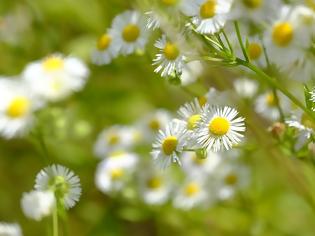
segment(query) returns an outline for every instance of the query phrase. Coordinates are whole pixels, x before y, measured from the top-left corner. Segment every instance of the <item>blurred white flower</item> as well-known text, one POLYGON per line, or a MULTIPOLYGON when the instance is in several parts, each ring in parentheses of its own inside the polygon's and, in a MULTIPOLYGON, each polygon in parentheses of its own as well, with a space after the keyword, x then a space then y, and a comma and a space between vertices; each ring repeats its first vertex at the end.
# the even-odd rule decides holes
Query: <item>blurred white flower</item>
POLYGON ((139 12, 135 11, 126 11, 121 14, 117 15, 113 20, 112 25, 113 49, 115 51, 117 51, 125 55, 131 54, 137 50, 144 50, 146 44, 149 36, 148 32, 146 28, 146 22, 144 17, 139 12))
POLYGON ((43 98, 49 101, 58 101, 65 98, 74 92, 81 90, 84 86, 89 75, 89 71, 85 64, 79 59, 74 57, 65 57, 59 54, 55 54, 45 58, 42 60, 30 63, 23 72, 22 76, 24 80, 28 83, 33 92, 37 94, 43 98))
POLYGON ((245 98, 251 98, 256 94, 258 87, 258 83, 255 81, 251 79, 243 78, 239 78, 234 81, 234 87, 238 95, 245 98))
POLYGON ((10 223, 0 222, 0 236, 22 236, 22 233, 21 229, 19 225, 15 223, 14 224, 10 223))
POLYGON ((198 77, 202 75, 203 71, 203 66, 201 62, 199 61, 191 61, 187 63, 186 63, 183 68, 182 73, 180 77, 182 86, 186 86, 193 83, 197 81, 198 77))
POLYGON ((82 189, 81 188, 80 180, 78 176, 74 174, 74 172, 63 166, 59 165, 52 165, 45 168, 38 173, 36 177, 35 189, 39 191, 53 191, 55 195, 57 202, 61 202, 67 209, 75 206, 76 202, 78 202, 80 198, 82 189))
POLYGON ((55 200, 54 193, 51 191, 33 191, 28 193, 24 193, 22 198, 21 201, 21 206, 24 213, 28 218, 40 221, 42 218, 51 214, 53 209, 55 206, 55 200))

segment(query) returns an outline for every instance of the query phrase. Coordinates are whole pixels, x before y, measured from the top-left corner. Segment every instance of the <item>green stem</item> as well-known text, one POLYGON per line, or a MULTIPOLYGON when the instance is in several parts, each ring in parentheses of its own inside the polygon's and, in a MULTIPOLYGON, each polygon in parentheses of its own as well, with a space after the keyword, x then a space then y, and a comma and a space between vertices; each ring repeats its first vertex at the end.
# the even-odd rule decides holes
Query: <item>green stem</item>
POLYGON ((249 69, 256 73, 262 80, 263 81, 267 82, 269 85, 279 90, 280 91, 287 97, 297 106, 303 110, 306 114, 308 114, 311 119, 315 122, 315 118, 313 113, 309 110, 293 95, 283 86, 278 83, 278 81, 269 76, 263 71, 259 68, 251 63, 247 61, 245 61, 239 58, 236 59, 236 60, 238 64, 248 68, 249 69))
POLYGON ((53 236, 58 236, 59 232, 58 221, 58 211, 57 206, 55 206, 53 212, 53 217, 52 215, 53 221, 53 236))
POLYGON ((248 56, 247 53, 246 49, 245 49, 241 35, 239 26, 237 21, 234 21, 234 25, 236 32, 238 40, 242 50, 244 56, 246 61, 248 62, 250 61, 248 56))
POLYGON ((222 30, 222 33, 227 43, 229 48, 232 55, 234 54, 234 51, 229 39, 224 30, 222 30))

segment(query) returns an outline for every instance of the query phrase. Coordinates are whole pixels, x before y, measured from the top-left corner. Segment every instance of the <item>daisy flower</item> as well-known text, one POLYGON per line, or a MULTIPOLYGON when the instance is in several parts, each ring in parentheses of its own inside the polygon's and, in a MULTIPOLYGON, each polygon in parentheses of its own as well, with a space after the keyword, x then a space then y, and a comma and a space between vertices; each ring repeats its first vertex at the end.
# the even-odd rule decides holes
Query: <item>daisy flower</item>
POLYGON ((192 0, 190 1, 185 1, 187 11, 185 14, 188 16, 192 17, 192 23, 196 26, 196 31, 202 34, 213 34, 217 32, 223 28, 228 18, 228 14, 230 11, 233 0, 192 0))
POLYGON ((118 150, 122 150, 130 148, 135 142, 135 130, 131 127, 115 125, 102 131, 98 137, 96 142, 94 146, 94 152, 97 157, 102 159, 107 157, 105 156, 107 155, 118 150))
POLYGON ((28 193, 24 193, 22 198, 21 201, 21 206, 24 213, 28 218, 33 219, 39 222, 42 218, 51 214, 53 209, 55 205, 55 197, 53 192, 51 191, 33 191, 28 193))
POLYGON ((122 189, 128 181, 135 170, 138 162, 138 157, 136 154, 123 152, 116 152, 110 156, 106 159, 105 159, 98 165, 95 176, 95 183, 98 189, 104 193, 116 192, 122 189))
POLYGON ((36 177, 35 189, 39 191, 53 191, 55 195, 57 202, 61 202, 67 209, 75 206, 76 202, 78 202, 81 195, 81 186, 79 177, 72 172, 72 171, 65 167, 60 165, 52 165, 45 168, 38 173, 36 177))
POLYGON ((155 47, 159 49, 159 53, 158 53, 153 61, 153 65, 157 66, 155 70, 156 73, 161 73, 161 76, 164 77, 170 76, 174 74, 174 73, 181 74, 184 66, 184 63, 185 57, 181 51, 181 49, 179 41, 175 43, 168 40, 164 34, 161 39, 157 40, 156 44, 155 42, 155 47))
POLYGON ((179 154, 182 152, 187 142, 187 138, 186 125, 185 123, 179 120, 174 119, 168 124, 164 130, 160 130, 156 141, 153 145, 153 149, 151 154, 154 160, 158 166, 164 169, 168 166, 173 162, 180 164, 179 154))
POLYGON ((233 84, 237 94, 242 97, 245 98, 249 99, 253 97, 256 93, 258 88, 258 85, 256 81, 246 78, 238 78, 240 79, 236 79, 233 84))
POLYGON ((201 119, 202 106, 200 104, 198 99, 194 99, 194 101, 192 102, 187 103, 180 107, 178 111, 178 114, 181 120, 186 123, 186 129, 191 132, 196 128, 197 124, 201 119))
POLYGON ((212 105, 218 105, 223 106, 230 103, 231 99, 229 98, 230 96, 228 92, 229 91, 219 91, 214 88, 210 88, 208 92, 203 96, 198 97, 199 104, 203 107, 207 104, 212 105))
POLYGON ((24 82, 19 80, 13 79, 0 78, 0 92, 1 96, 0 103, 0 135, 8 139, 21 136, 25 134, 29 131, 32 126, 34 122, 34 117, 33 113, 40 108, 44 104, 34 94, 24 82))
POLYGON ((206 206, 204 205, 209 204, 210 199, 205 187, 205 182, 199 178, 192 177, 188 177, 185 181, 183 185, 179 188, 175 194, 173 204, 175 208, 179 208, 185 210, 189 210, 195 207, 206 206))
POLYGON ((111 31, 110 29, 108 32, 101 35, 97 42, 97 47, 92 54, 92 62, 97 65, 102 65, 109 64, 112 60, 114 58, 117 56, 118 52, 113 46, 114 45, 113 38, 111 31))
POLYGON ((27 66, 23 72, 22 77, 29 85, 32 91, 48 101, 58 101, 65 98, 74 92, 82 89, 86 82, 89 72, 88 68, 86 66, 82 61, 77 58, 71 57, 65 57, 60 54, 55 54, 45 58, 42 60, 31 63, 27 66))
POLYGON ((114 51, 117 51, 125 55, 131 54, 137 50, 143 50, 147 42, 148 38, 148 32, 146 28, 146 24, 145 19, 139 12, 135 11, 125 11, 125 12, 115 17, 112 24, 112 34, 114 42, 113 47, 114 51))
POLYGON ((238 113, 235 109, 226 106, 222 108, 220 107, 206 105, 208 106, 205 106, 201 116, 201 120, 198 124, 198 127, 196 131, 196 137, 197 143, 208 151, 212 151, 216 152, 222 149, 229 150, 234 145, 238 144, 243 136, 242 134, 245 130, 244 118, 241 117, 237 117, 238 113))
POLYGON ((10 223, 0 222, 0 235, 7 236, 22 236, 22 232, 21 229, 19 225, 14 223, 15 224, 10 223))
POLYGON ((255 37, 249 37, 248 39, 247 50, 249 59, 253 62, 261 67, 266 67, 266 58, 265 58, 263 45, 260 38, 257 36, 253 36, 255 37))

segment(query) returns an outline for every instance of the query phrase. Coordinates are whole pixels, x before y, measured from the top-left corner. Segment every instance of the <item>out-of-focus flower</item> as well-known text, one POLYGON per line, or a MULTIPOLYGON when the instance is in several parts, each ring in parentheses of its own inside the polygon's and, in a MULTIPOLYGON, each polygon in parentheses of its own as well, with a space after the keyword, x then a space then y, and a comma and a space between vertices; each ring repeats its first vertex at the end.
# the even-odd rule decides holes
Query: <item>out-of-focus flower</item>
POLYGON ((235 109, 226 106, 222 108, 213 106, 205 105, 203 113, 202 111, 201 120, 198 124, 198 127, 196 131, 196 139, 198 144, 209 151, 217 152, 223 149, 229 150, 234 145, 238 144, 243 136, 242 134, 245 130, 244 118, 240 117, 237 117, 238 113, 235 109))
POLYGON ((74 174, 74 172, 63 166, 59 165, 52 165, 45 168, 38 173, 36 177, 35 189, 39 191, 50 191, 54 192, 57 203, 59 202, 64 205, 67 209, 75 206, 76 202, 78 202, 80 198, 82 189, 81 188, 80 180, 78 176, 74 174))
POLYGON ((186 63, 183 68, 182 73, 180 77, 182 86, 186 86, 193 83, 197 81, 198 77, 202 75, 203 71, 203 66, 201 62, 199 61, 191 61, 187 63, 186 63))
POLYGON ((87 78, 89 74, 89 70, 83 62, 77 58, 73 57, 65 57, 59 54, 55 54, 45 58, 42 60, 31 63, 26 67, 22 75, 23 79, 28 83, 33 92, 37 94, 43 98, 49 101, 58 101, 65 98, 74 92, 82 89, 86 82, 87 78))
POLYGON ((239 78, 234 81, 234 87, 238 95, 245 98, 252 98, 256 93, 258 88, 258 84, 256 81, 245 78, 239 78))
POLYGON ((21 136, 25 134, 32 127, 34 120, 33 113, 41 107, 43 103, 29 88, 27 84, 20 80, 4 78, 0 78, 0 92, 1 96, 0 103, 0 132, 1 136, 9 139, 15 137, 21 136))
POLYGON ((3 236, 22 236, 22 231, 19 225, 15 223, 14 224, 10 223, 0 222, 0 235, 3 236))
POLYGON ((54 206, 55 206, 55 200, 54 193, 51 191, 32 191, 28 193, 24 193, 22 198, 21 201, 21 206, 24 213, 27 217, 35 220, 40 221, 42 218, 51 214, 54 206))
POLYGON ((144 17, 139 12, 135 11, 126 11, 121 14, 116 16, 113 21, 112 26, 113 47, 114 51, 117 51, 125 55, 131 54, 137 50, 143 50, 147 42, 149 34, 146 28, 146 22, 144 17))
POLYGON ((180 164, 179 153, 183 152, 183 149, 187 142, 187 137, 186 126, 185 122, 178 120, 172 120, 166 127, 164 130, 160 130, 155 143, 153 143, 153 149, 151 153, 154 160, 158 166, 164 169, 168 166, 173 162, 180 164))
POLYGON ((139 159, 137 155, 132 153, 118 152, 113 154, 99 164, 96 171, 95 180, 96 185, 99 190, 107 194, 121 190, 124 186, 130 179, 131 176, 134 172, 139 159))

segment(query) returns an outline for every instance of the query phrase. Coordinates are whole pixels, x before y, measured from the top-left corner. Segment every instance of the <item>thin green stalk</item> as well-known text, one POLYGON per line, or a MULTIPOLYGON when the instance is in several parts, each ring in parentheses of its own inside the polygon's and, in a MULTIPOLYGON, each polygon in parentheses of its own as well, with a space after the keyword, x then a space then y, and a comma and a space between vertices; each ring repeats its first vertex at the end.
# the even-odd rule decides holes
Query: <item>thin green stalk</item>
POLYGON ((315 118, 313 113, 308 109, 293 95, 283 86, 278 83, 278 81, 273 78, 269 76, 263 71, 259 68, 253 64, 247 61, 245 61, 239 58, 236 59, 236 60, 239 65, 244 65, 242 66, 246 67, 256 73, 260 79, 261 79, 267 83, 272 87, 277 89, 280 91, 287 97, 297 106, 303 110, 306 114, 308 114, 311 119, 315 122, 315 118))
POLYGON ((244 56, 246 61, 248 62, 250 61, 248 56, 247 53, 246 49, 245 49, 241 35, 239 26, 237 21, 234 21, 234 25, 236 32, 238 40, 242 50, 244 56))
POLYGON ((234 50, 231 44, 229 39, 224 30, 222 30, 222 33, 227 43, 229 48, 232 55, 234 55, 234 50))
POLYGON ((53 236, 58 236, 59 234, 58 219, 58 211, 57 206, 55 206, 53 212, 52 221, 53 219, 53 236))

